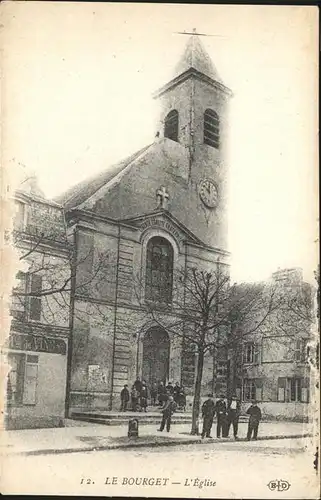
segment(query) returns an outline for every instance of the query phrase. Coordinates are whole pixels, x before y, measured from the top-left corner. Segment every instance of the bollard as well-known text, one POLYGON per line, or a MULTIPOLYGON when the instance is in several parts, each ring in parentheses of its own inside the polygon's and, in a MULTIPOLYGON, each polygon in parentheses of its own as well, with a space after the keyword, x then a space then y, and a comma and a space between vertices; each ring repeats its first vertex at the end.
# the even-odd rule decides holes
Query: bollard
POLYGON ((128 423, 128 437, 138 437, 138 419, 130 419, 128 423))

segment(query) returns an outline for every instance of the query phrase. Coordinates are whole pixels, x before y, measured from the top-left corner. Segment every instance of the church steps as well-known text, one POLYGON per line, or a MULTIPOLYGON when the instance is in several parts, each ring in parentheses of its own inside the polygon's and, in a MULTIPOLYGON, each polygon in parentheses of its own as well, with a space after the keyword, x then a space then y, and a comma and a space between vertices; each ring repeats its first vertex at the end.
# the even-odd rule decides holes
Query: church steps
MULTIPOLYGON (((132 418, 137 418, 140 425, 147 425, 153 424, 158 425, 162 417, 161 410, 158 413, 154 412, 147 413, 139 412, 125 412, 118 413, 100 412, 76 411, 77 410, 71 412, 70 418, 77 420, 106 425, 127 425, 129 420, 132 418)), ((173 415, 172 420, 172 424, 190 424, 192 421, 192 417, 191 413, 178 413, 173 415)))
MULTIPOLYGON (((90 411, 79 411, 75 410, 71 412, 70 418, 76 420, 113 426, 120 425, 127 425, 129 420, 133 418, 137 418, 140 425, 147 425, 153 424, 158 425, 162 417, 161 411, 157 412, 122 412, 90 411)), ((192 414, 188 412, 178 412, 173 415, 172 420, 172 424, 192 424, 192 414)), ((248 419, 244 416, 240 416, 239 422, 247 422, 248 419)), ((217 422, 215 418, 213 422, 217 422)))

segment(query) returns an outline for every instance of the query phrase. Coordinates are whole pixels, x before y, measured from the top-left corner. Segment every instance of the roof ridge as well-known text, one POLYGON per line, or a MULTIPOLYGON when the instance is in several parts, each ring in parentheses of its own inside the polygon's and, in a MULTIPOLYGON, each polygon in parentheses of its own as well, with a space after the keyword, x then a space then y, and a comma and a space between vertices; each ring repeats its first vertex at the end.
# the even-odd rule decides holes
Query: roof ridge
POLYGON ((56 203, 62 204, 65 208, 69 208, 70 204, 75 200, 73 208, 84 202, 84 201, 92 196, 105 184, 109 182, 148 149, 153 143, 151 143, 116 163, 109 166, 109 168, 103 170, 92 176, 85 179, 77 184, 76 184, 60 195, 55 198, 56 203), (89 193, 84 197, 85 193, 84 192, 88 186, 91 186, 91 190, 89 187, 89 193), (78 202, 76 198, 80 198, 78 202))

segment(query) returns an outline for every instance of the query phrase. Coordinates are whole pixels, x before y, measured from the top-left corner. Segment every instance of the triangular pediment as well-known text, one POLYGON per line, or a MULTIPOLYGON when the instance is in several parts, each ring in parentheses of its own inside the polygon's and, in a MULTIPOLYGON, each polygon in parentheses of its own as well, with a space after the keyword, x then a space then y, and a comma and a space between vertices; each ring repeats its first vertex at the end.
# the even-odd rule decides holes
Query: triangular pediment
POLYGON ((196 244, 205 246, 203 242, 199 239, 168 211, 162 209, 156 211, 131 218, 127 218, 119 221, 140 229, 142 231, 143 231, 149 228, 157 229, 161 229, 168 232, 172 236, 180 243, 185 242, 190 242, 196 244))

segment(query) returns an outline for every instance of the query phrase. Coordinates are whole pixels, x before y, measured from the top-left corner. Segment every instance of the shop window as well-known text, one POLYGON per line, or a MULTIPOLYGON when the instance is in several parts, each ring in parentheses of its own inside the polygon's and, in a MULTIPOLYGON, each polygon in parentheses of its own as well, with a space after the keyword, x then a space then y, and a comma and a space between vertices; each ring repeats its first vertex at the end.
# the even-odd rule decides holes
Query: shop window
POLYGON ((32 355, 10 353, 8 356, 8 361, 10 368, 7 378, 7 400, 8 404, 15 405, 25 404, 26 405, 32 405, 36 404, 37 381, 38 377, 38 356, 32 355))

